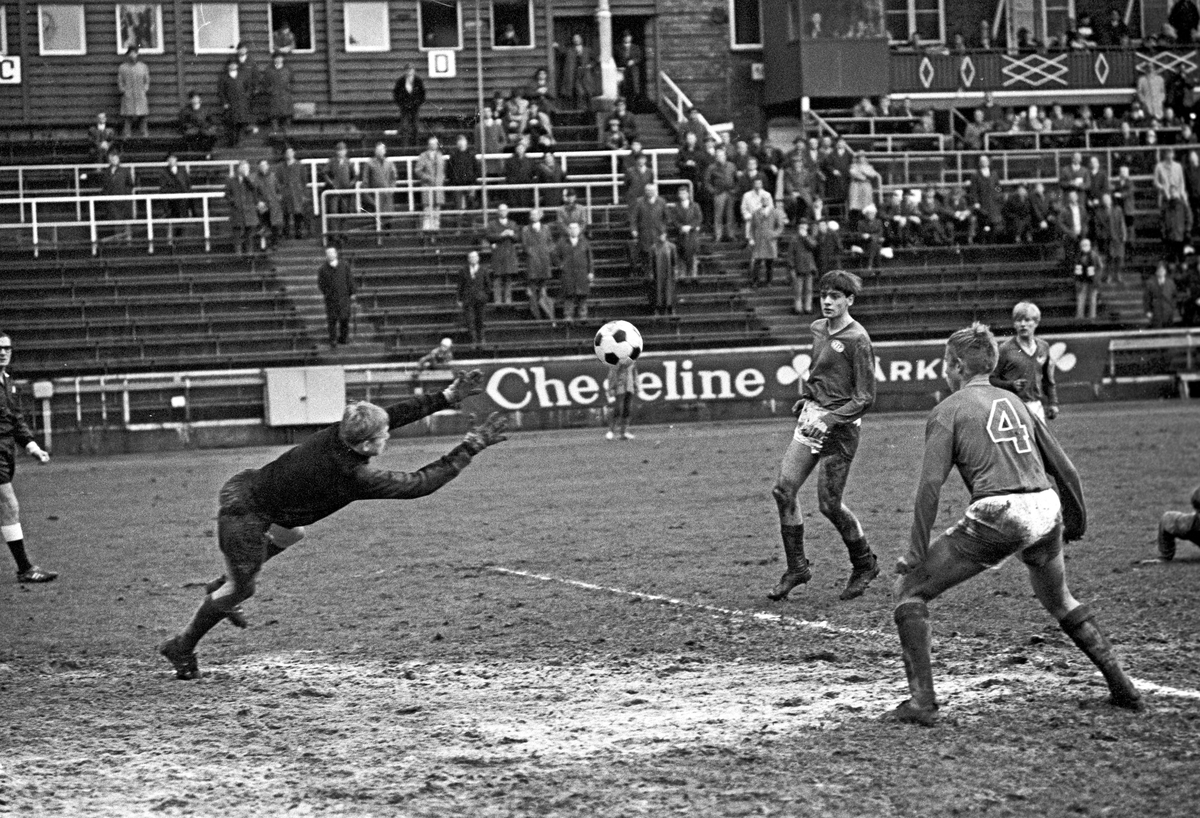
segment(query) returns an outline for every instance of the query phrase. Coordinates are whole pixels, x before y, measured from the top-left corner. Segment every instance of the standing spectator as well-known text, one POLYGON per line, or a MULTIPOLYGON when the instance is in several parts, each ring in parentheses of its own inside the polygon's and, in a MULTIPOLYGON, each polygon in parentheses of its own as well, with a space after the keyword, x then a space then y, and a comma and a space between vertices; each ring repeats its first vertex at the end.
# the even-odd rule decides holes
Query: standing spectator
POLYGON ((1144 295, 1144 309, 1151 328, 1164 328, 1173 325, 1175 321, 1177 293, 1176 285, 1168 273, 1168 264, 1161 260, 1156 267, 1154 276, 1146 280, 1144 295))
POLYGON ((426 93, 423 82, 411 64, 405 64, 403 75, 396 82, 393 91, 393 99, 399 111, 399 125, 398 130, 401 144, 407 147, 417 144, 419 110, 426 100, 426 93))
POLYGON ((1108 19, 1099 25, 1096 35, 1096 40, 1098 45, 1111 48, 1126 46, 1129 36, 1129 29, 1123 18, 1121 10, 1115 7, 1110 9, 1108 19))
POLYGON ((577 222, 570 222, 567 226, 567 235, 559 240, 555 249, 554 259, 561 271, 561 291, 563 298, 564 319, 571 325, 577 316, 581 321, 588 318, 587 300, 594 277, 594 267, 592 251, 589 240, 581 235, 581 225, 577 222))
POLYGON ((1076 293, 1076 319, 1081 321, 1085 318, 1093 320, 1097 318, 1097 302, 1098 298, 1097 283, 1102 263, 1089 238, 1083 237, 1079 242, 1078 250, 1075 256, 1072 267, 1076 293))
POLYGON ((840 205, 846 202, 849 189, 849 171, 853 157, 844 138, 838 138, 835 149, 831 153, 827 153, 821 167, 825 180, 825 193, 823 197, 827 203, 840 205))
POLYGON ((285 150, 283 162, 279 164, 276 172, 280 183, 280 193, 284 224, 284 234, 297 239, 307 237, 309 230, 309 219, 311 212, 311 202, 308 192, 309 174, 306 166, 297 160, 295 149, 289 145, 285 150))
POLYGON ((252 118, 250 106, 250 98, 241 77, 241 69, 236 59, 230 59, 226 65, 226 71, 219 80, 217 88, 226 134, 226 142, 229 147, 238 147, 243 132, 252 126, 252 118))
POLYGON ((812 226, 808 218, 801 218, 797 223, 797 234, 793 237, 789 247, 789 255, 793 285, 793 312, 798 315, 803 314, 811 314, 813 310, 813 280, 817 270, 816 254, 817 246, 817 239, 812 233, 812 226))
MULTIPOLYGON (((466 188, 474 188, 481 174, 480 164, 471 148, 466 134, 459 134, 456 138, 455 147, 447 153, 446 170, 446 184, 451 187, 466 188)), ((465 212, 474 200, 474 191, 467 189, 453 191, 453 195, 456 201, 456 209, 465 212)), ((464 221, 469 218, 465 213, 457 217, 464 221)))
MULTIPOLYGON (((160 171, 159 184, 160 192, 168 194, 183 194, 191 192, 190 178, 187 169, 179 166, 177 154, 173 151, 167 155, 167 165, 160 171)), ((189 199, 169 199, 165 201, 167 217, 171 220, 189 218, 193 215, 193 202, 189 199)), ((168 222, 167 228, 169 241, 173 242, 176 235, 183 235, 183 225, 177 227, 173 222, 168 222)))
POLYGON ((969 199, 977 221, 977 229, 984 234, 984 239, 988 241, 1001 224, 1000 202, 1001 198, 999 183, 990 170, 990 160, 988 156, 980 156, 978 168, 971 178, 969 184, 969 199))
MULTIPOLYGON (((398 172, 394 162, 387 155, 387 145, 381 141, 376 143, 372 157, 362 168, 363 186, 369 190, 377 191, 364 197, 365 206, 381 214, 390 214, 395 210, 394 193, 398 180, 398 172)), ((389 222, 381 216, 381 224, 385 230, 389 227, 389 222)), ((417 174, 424 185, 424 180, 419 170, 417 174)), ((421 165, 420 158, 416 164, 421 165)))
POLYGON ((96 124, 89 128, 88 137, 92 147, 92 155, 94 160, 99 163, 107 162, 109 151, 115 148, 117 137, 115 131, 108 126, 106 113, 101 112, 96 115, 96 124))
POLYGON ((681 186, 678 192, 678 201, 668 209, 668 222, 678 250, 684 274, 694 278, 698 277, 698 256, 700 245, 700 232, 703 222, 700 206, 692 199, 689 187, 681 186))
POLYGON ((981 108, 976 108, 973 113, 971 122, 967 124, 963 132, 962 141, 964 149, 971 151, 980 151, 984 149, 984 136, 989 130, 988 124, 985 118, 985 111, 981 108))
POLYGON ((1171 9, 1168 16, 1168 22, 1175 33, 1176 42, 1181 45, 1189 45, 1193 42, 1195 30, 1200 24, 1200 10, 1194 0, 1176 0, 1171 9))
POLYGON ((668 223, 666 204, 658 195, 657 185, 648 182, 643 188, 643 195, 634 202, 630 211, 630 231, 635 253, 636 270, 647 280, 651 278, 653 270, 653 253, 659 236, 667 231, 668 223))
POLYGON ((1188 204, 1183 166, 1176 160, 1172 151, 1164 149, 1158 152, 1159 160, 1154 169, 1154 183, 1163 220, 1163 237, 1168 249, 1168 258, 1173 262, 1182 261, 1182 247, 1189 235, 1191 226, 1191 212, 1188 204))
POLYGON ((1200 151, 1193 148, 1188 150, 1186 162, 1183 166, 1185 195, 1193 212, 1193 222, 1195 222, 1195 217, 1200 209, 1200 151))
POLYGON ((1064 194, 1069 190, 1075 190, 1083 197, 1090 185, 1090 173, 1083 165, 1081 152, 1073 152, 1071 159, 1071 163, 1059 173, 1059 179, 1060 187, 1064 194))
POLYGON ((1127 234, 1124 214, 1113 204, 1112 193, 1106 192, 1101 195, 1100 203, 1093 214, 1093 231, 1096 237, 1098 249, 1104 261, 1102 283, 1110 281, 1120 285, 1126 250, 1127 234))
POLYGON ((356 290, 349 261, 340 260, 337 248, 330 246, 325 249, 325 260, 318 273, 318 287, 323 296, 326 314, 329 344, 331 349, 348 343, 356 290))
MULTIPOLYGON (((1152 61, 1147 61, 1143 73, 1136 81, 1135 90, 1136 99, 1152 119, 1161 119, 1163 115, 1163 107, 1165 100, 1165 81, 1155 65, 1152 61)), ((1186 3, 1192 0, 1181 0, 1186 3)))
POLYGON ((19 504, 12 483, 16 465, 16 446, 20 446, 43 465, 51 458, 36 441, 25 417, 17 386, 12 381, 11 374, 7 371, 12 359, 13 343, 10 336, 0 330, 0 531, 16 564, 18 583, 51 583, 57 576, 56 572, 41 569, 29 560, 25 547, 23 531, 19 515, 19 504))
POLYGON ((533 193, 530 185, 536 183, 536 168, 534 162, 526 156, 527 150, 525 142, 519 142, 514 146, 513 153, 504 163, 504 184, 516 187, 506 191, 504 196, 512 207, 527 210, 533 207, 533 193))
POLYGON ((1114 205, 1125 215, 1127 228, 1131 227, 1133 211, 1135 203, 1134 198, 1133 181, 1130 175, 1130 167, 1127 163, 1119 166, 1117 176, 1112 180, 1111 185, 1114 205))
POLYGON ((501 202, 497 209, 497 219, 488 226, 486 238, 491 248, 491 257, 493 300, 497 305, 512 305, 512 284, 518 273, 518 256, 517 247, 520 241, 520 227, 509 218, 509 207, 501 202))
POLYGON ((684 137, 683 145, 679 149, 675 160, 677 176, 692 183, 693 189, 699 189, 702 170, 705 163, 705 156, 704 151, 695 134, 691 132, 687 132, 684 137))
POLYGON ((242 86, 248 100, 253 101, 259 93, 261 81, 260 69, 249 51, 249 45, 244 42, 237 43, 235 59, 239 69, 239 81, 242 86))
POLYGON ((259 229, 266 249, 274 249, 284 225, 280 182, 271 165, 270 161, 264 158, 259 161, 257 172, 253 178, 256 197, 256 206, 259 216, 259 229))
POLYGON ((620 76, 620 82, 618 93, 636 107, 641 103, 643 96, 643 82, 642 75, 644 64, 644 52, 642 48, 633 42, 632 32, 624 31, 620 42, 616 47, 614 57, 620 76))
POLYGON ((185 148, 190 152, 203 153, 206 157, 210 155, 217 136, 217 130, 213 125, 208 113, 203 109, 201 96, 198 91, 193 90, 188 93, 188 103, 181 108, 179 116, 179 128, 184 141, 185 148))
POLYGON ((842 246, 840 227, 836 221, 829 219, 823 219, 817 223, 817 246, 815 256, 818 277, 841 266, 842 246))
POLYGON ((550 89, 548 71, 544 68, 537 68, 534 73, 532 80, 526 91, 526 97, 533 103, 537 103, 541 109, 550 115, 554 114, 556 97, 550 89))
MULTIPOLYGON (((774 263, 778 256, 778 239, 783 233, 786 221, 781 208, 774 205, 769 193, 762 189, 761 180, 756 180, 754 189, 747 194, 750 206, 746 221, 746 236, 750 251, 750 286, 757 287, 761 284, 768 286, 772 283, 774 263), (764 271, 760 281, 759 269, 764 271)), ((747 210, 746 199, 743 203, 743 213, 747 210)))
POLYGON ((252 252, 254 231, 259 223, 258 201, 253 181, 250 176, 250 163, 244 160, 238 163, 235 175, 228 179, 225 186, 225 195, 229 212, 229 223, 237 252, 244 257, 252 252))
MULTIPOLYGON (((626 168, 624 174, 624 188, 623 197, 631 227, 634 221, 634 210, 639 200, 645 192, 648 185, 653 185, 655 181, 653 172, 648 165, 648 157, 644 154, 638 154, 634 163, 626 168)), ((650 244, 655 240, 656 236, 651 236, 646 239, 650 244)), ((647 244, 647 248, 651 245, 647 244)))
POLYGON ((1006 198, 1002 209, 1002 213, 1007 239, 1014 243, 1027 243, 1033 241, 1034 231, 1034 209, 1026 184, 1019 184, 1014 194, 1006 198))
POLYGON ((272 66, 265 70, 263 77, 263 89, 267 99, 267 118, 270 122, 272 132, 286 132, 286 128, 290 126, 294 113, 294 104, 293 89, 294 81, 292 69, 286 66, 283 52, 276 52, 273 57, 272 66))
POLYGON ((678 273, 678 256, 676 246, 671 242, 665 227, 658 235, 654 244, 651 257, 652 267, 652 292, 650 301, 655 315, 674 315, 676 300, 676 281, 678 273))
POLYGON ((132 133, 132 126, 136 121, 140 137, 149 137, 148 118, 149 113, 148 94, 150 86, 150 73, 147 65, 140 61, 138 45, 133 45, 128 50, 128 60, 122 63, 118 69, 118 87, 122 98, 120 112, 123 120, 122 131, 124 137, 129 138, 132 133))
POLYGON ((789 221, 794 222, 811 217, 813 195, 811 174, 800 153, 792 156, 788 165, 779 176, 776 188, 776 200, 782 203, 789 221))
POLYGON ((592 72, 595 64, 590 51, 585 45, 581 34, 576 33, 571 36, 570 46, 566 49, 563 59, 563 68, 560 80, 559 97, 567 102, 572 109, 587 108, 593 95, 592 72))
POLYGON ((603 136, 602 143, 605 149, 614 151, 625 150, 628 146, 628 141, 620 128, 620 121, 614 118, 607 119, 607 130, 603 136))
POLYGON ((435 238, 431 235, 440 229, 440 210, 445 204, 445 191, 441 189, 446 185, 446 158, 440 147, 437 137, 429 136, 426 149, 420 154, 415 162, 413 171, 418 181, 424 189, 422 193, 423 210, 422 229, 428 238, 435 238))
POLYGON ((1058 218, 1058 224, 1062 237, 1065 255, 1069 263, 1074 259, 1080 245, 1081 241, 1089 237, 1090 224, 1087 212, 1080 199, 1078 191, 1072 189, 1066 192, 1066 198, 1058 218))
POLYGON ((713 227, 714 241, 720 243, 727 237, 733 239, 734 223, 733 218, 734 204, 732 198, 736 183, 736 170, 733 164, 727 160, 727 153, 725 147, 718 147, 713 161, 709 166, 705 175, 705 187, 713 202, 713 227))
POLYGON ((555 319, 554 305, 546 290, 552 274, 552 258, 554 245, 548 227, 543 225, 543 209, 535 208, 530 215, 530 223, 521 230, 521 243, 526 257, 526 290, 532 316, 535 320, 544 317, 554 323, 555 319))
POLYGON ((857 229, 857 222, 868 204, 874 204, 876 186, 881 185, 882 180, 878 172, 872 167, 867 159, 865 152, 860 151, 856 154, 848 172, 849 182, 847 208, 848 212, 848 228, 852 231, 857 229))
POLYGON ((127 197, 121 200, 105 201, 104 208, 107 219, 116 222, 124 222, 117 227, 115 237, 123 237, 126 244, 131 241, 132 234, 131 221, 134 215, 131 196, 134 192, 135 183, 131 170, 122 165, 120 153, 113 149, 108 155, 108 164, 101 175, 100 195, 127 197))
POLYGON ((580 224, 581 232, 585 231, 589 223, 586 209, 577 202, 577 196, 574 189, 568 188, 563 192, 564 202, 555 212, 555 226, 560 237, 566 237, 568 230, 568 226, 573 223, 580 224))
POLYGON ((482 116, 482 141, 481 152, 487 154, 494 154, 499 153, 503 150, 505 143, 505 134, 503 124, 495 116, 490 108, 484 108, 482 116))
POLYGON ((1087 206, 1093 210, 1100 205, 1101 196, 1105 193, 1110 191, 1110 183, 1108 175, 1101 167, 1099 157, 1092 155, 1088 161, 1087 177, 1088 182, 1085 192, 1087 206))
MULTIPOLYGON (((325 191, 338 191, 334 195, 323 197, 324 205, 328 215, 335 217, 354 213, 354 199, 350 194, 358 185, 358 174, 348 157, 348 149, 345 142, 339 141, 336 146, 334 156, 329 159, 323 167, 322 178, 325 191)), ((330 239, 336 243, 343 234, 344 219, 333 218, 330 224, 330 239)))
POLYGON ((561 205, 563 188, 567 180, 566 174, 558 162, 555 154, 548 148, 543 154, 542 160, 535 165, 535 180, 538 185, 553 185, 558 186, 539 189, 538 194, 539 206, 543 208, 555 208, 561 205))
POLYGON ((490 284, 488 273, 481 267, 479 251, 472 250, 467 255, 467 263, 461 270, 457 296, 459 307, 462 311, 464 323, 473 346, 477 348, 482 344, 484 333, 484 314, 489 297, 490 284))

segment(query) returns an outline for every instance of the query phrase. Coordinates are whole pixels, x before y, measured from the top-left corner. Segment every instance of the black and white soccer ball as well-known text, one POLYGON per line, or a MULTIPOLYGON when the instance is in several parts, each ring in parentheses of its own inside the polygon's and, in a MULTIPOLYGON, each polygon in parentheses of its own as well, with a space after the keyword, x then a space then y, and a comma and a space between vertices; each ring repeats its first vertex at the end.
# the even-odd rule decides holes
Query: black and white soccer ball
POLYGON ((637 328, 628 321, 616 320, 604 324, 595 335, 594 350, 597 357, 601 362, 612 365, 637 359, 643 350, 643 339, 637 328))

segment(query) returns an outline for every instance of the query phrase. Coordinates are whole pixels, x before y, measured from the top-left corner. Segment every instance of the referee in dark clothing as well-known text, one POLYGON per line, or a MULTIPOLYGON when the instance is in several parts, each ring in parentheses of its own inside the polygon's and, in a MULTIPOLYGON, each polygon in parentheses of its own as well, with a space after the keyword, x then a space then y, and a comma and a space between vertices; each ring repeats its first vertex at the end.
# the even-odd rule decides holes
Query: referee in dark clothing
POLYGON ((18 581, 22 583, 41 583, 53 581, 57 576, 56 572, 44 570, 31 563, 26 553, 23 532, 19 517, 19 504, 11 482, 16 468, 16 448, 18 444, 43 464, 48 462, 50 457, 35 440, 33 434, 24 417, 18 392, 7 369, 12 357, 13 347, 11 337, 0 331, 0 435, 0 530, 16 563, 18 581))
POLYGON ((465 398, 483 391, 483 373, 478 370, 457 373, 453 382, 439 394, 413 396, 385 409, 366 402, 348 404, 341 422, 328 427, 260 469, 239 472, 224 485, 219 494, 218 536, 227 574, 207 586, 209 592, 187 628, 161 645, 160 653, 171 662, 180 680, 200 677, 195 647, 201 638, 224 618, 244 627, 239 605, 254 594, 256 577, 264 563, 304 537, 303 526, 317 522, 354 501, 369 499, 413 499, 431 494, 455 478, 484 449, 505 439, 506 418, 497 412, 466 434, 462 442, 441 458, 410 474, 371 468, 370 459, 384 452, 390 431, 456 405, 465 398))

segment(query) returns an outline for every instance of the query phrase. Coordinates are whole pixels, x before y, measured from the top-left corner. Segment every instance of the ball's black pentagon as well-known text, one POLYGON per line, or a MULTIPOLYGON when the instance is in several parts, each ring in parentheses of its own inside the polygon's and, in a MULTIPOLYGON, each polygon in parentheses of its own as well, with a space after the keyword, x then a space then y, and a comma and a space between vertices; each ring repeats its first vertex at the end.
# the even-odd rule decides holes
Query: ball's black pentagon
POLYGON ((602 343, 603 334, 602 332, 598 332, 595 337, 594 344, 595 347, 600 347, 602 343))
POLYGON ((612 352, 606 352, 604 358, 606 362, 612 365, 616 365, 620 363, 620 358, 616 353, 612 352))
POLYGON ((626 333, 624 329, 617 328, 613 333, 612 336, 614 343, 623 343, 626 339, 626 333))
POLYGON ((636 360, 642 351, 640 347, 634 346, 632 349, 629 356, 631 360, 636 360))

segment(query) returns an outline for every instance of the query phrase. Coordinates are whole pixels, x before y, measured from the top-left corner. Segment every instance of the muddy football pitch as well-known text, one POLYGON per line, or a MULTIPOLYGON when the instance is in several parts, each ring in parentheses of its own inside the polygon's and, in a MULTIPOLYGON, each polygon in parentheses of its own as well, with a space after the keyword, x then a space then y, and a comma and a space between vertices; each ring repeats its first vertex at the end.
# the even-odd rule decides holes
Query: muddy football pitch
MULTIPOLYGON (((1086 540, 1068 546, 1068 574, 1075 596, 1092 604, 1150 705, 1141 715, 1112 708, 1099 675, 1036 603, 1019 562, 985 573, 931 604, 942 723, 931 729, 882 723, 877 717, 907 695, 890 605, 891 566, 906 547, 923 436, 923 415, 869 416, 846 496, 888 568, 860 600, 838 601, 848 561, 831 525, 817 514, 813 482, 801 492, 815 579, 782 604, 764 598, 782 570, 776 515, 769 491, 790 432, 788 421, 635 427, 635 441, 606 442, 599 429, 516 433, 435 495, 416 501, 359 503, 309 528, 309 538, 266 566, 244 632, 223 623, 199 646, 202 680, 178 682, 155 646, 186 623, 220 566, 215 537, 216 490, 235 471, 263 464, 282 449, 247 449, 55 460, 43 468, 23 460, 15 482, 31 554, 62 577, 43 587, 0 581, 0 814, 28 815, 697 816, 1193 816, 1200 796, 1200 642, 1196 639, 1200 549, 1184 543, 1174 563, 1149 565, 1159 513, 1183 508, 1200 478, 1200 411, 1185 402, 1069 406, 1053 427, 1082 473, 1092 522, 1086 540)), ((450 449, 451 438, 394 441, 381 465, 413 470, 450 449)), ((957 518, 967 499, 955 473, 944 492, 939 526, 957 518)))

